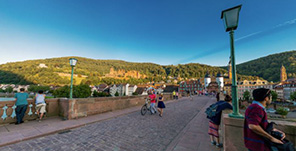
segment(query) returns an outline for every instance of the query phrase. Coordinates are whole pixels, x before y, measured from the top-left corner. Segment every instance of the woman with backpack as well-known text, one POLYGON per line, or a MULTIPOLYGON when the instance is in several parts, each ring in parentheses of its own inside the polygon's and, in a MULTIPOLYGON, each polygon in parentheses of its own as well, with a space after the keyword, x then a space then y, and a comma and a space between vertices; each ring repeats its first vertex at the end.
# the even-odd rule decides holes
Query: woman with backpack
POLYGON ((208 108, 207 109, 206 113, 208 118, 210 119, 209 124, 208 134, 210 135, 211 144, 214 145, 216 145, 217 148, 222 148, 223 146, 223 145, 219 140, 219 126, 221 122, 222 111, 228 109, 232 110, 232 106, 231 102, 232 100, 230 96, 228 95, 224 96, 224 95, 221 91, 218 96, 220 100, 217 102, 213 104, 208 108))

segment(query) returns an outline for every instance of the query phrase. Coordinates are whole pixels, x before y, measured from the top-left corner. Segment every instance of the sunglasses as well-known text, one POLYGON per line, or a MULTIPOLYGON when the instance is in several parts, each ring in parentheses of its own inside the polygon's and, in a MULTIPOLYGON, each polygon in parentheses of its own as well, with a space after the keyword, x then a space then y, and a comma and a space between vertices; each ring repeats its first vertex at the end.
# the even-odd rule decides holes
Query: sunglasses
POLYGON ((268 90, 264 96, 265 99, 268 95, 269 97, 270 100, 271 98, 272 97, 270 93, 271 93, 271 90, 268 90))

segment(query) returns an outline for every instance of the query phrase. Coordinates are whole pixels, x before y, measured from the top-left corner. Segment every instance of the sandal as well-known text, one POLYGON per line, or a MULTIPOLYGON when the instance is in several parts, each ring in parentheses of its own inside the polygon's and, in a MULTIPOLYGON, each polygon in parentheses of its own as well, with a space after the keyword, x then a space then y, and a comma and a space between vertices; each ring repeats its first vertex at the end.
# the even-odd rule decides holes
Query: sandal
POLYGON ((213 141, 212 140, 211 145, 215 146, 217 144, 215 143, 217 142, 213 141))
POLYGON ((220 144, 216 144, 217 149, 218 148, 222 148, 223 146, 223 144, 221 142, 220 144))

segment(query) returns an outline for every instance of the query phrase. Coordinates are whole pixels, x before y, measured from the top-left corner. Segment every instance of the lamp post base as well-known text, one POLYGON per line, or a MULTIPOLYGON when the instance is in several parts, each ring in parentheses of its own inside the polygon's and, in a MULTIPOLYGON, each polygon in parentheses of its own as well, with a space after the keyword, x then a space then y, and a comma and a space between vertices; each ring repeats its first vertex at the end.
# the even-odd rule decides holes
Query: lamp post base
POLYGON ((235 114, 236 113, 231 113, 230 112, 229 117, 236 118, 244 119, 244 116, 239 113, 235 114))

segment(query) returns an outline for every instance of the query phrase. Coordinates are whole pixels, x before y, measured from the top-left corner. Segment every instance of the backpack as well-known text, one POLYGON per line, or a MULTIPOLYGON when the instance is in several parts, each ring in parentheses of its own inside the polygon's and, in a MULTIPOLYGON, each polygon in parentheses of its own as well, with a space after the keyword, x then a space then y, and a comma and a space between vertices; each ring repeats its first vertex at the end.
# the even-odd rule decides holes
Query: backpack
MULTIPOLYGON (((265 138, 264 138, 266 145, 267 143, 269 147, 270 145, 270 150, 273 151, 295 151, 294 144, 288 140, 286 139, 283 140, 283 143, 285 144, 279 144, 271 142, 269 139, 265 138)), ((272 122, 270 124, 269 122, 266 130, 267 134, 268 132, 271 136, 272 135, 273 125, 276 123, 272 122)))
POLYGON ((210 105, 206 110, 205 112, 207 116, 208 119, 210 119, 215 116, 216 116, 217 112, 216 111, 219 105, 220 104, 215 103, 215 104, 210 105))

